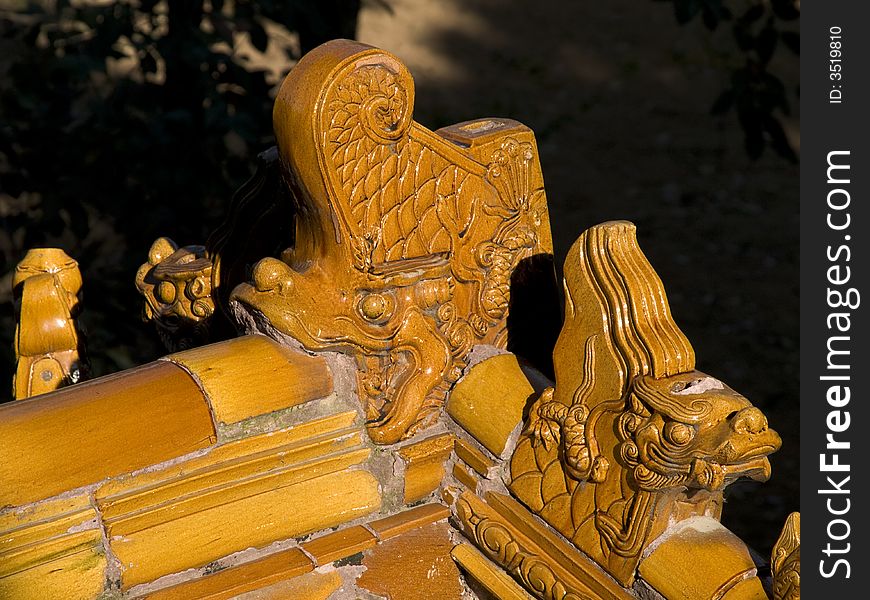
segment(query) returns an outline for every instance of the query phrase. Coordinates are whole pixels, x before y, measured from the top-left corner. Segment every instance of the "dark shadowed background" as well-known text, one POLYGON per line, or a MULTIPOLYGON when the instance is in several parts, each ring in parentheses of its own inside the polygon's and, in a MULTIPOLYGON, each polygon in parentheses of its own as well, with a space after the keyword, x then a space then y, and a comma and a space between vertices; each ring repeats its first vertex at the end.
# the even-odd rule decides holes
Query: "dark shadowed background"
POLYGON ((783 450, 772 457, 774 477, 764 485, 741 481, 729 488, 724 523, 767 556, 789 511, 798 510, 798 118, 797 1, 645 0, 507 2, 496 0, 398 0, 85 2, 0 0, 0 345, 2 399, 11 390, 13 317, 11 272, 28 247, 58 245, 79 261, 84 277, 85 322, 93 371, 99 375, 149 361, 164 353, 154 333, 140 321, 141 304, 132 280, 154 238, 165 234, 181 244, 203 243, 225 213, 233 190, 251 174, 256 154, 271 145, 271 104, 276 85, 303 51, 334 37, 352 37, 395 53, 408 64, 417 85, 415 119, 433 129, 459 121, 495 115, 517 119, 535 130, 544 173, 558 264, 581 230, 604 220, 627 219, 637 223, 639 242, 666 285, 675 319, 695 346, 699 368, 723 380, 762 408, 783 438, 783 450))

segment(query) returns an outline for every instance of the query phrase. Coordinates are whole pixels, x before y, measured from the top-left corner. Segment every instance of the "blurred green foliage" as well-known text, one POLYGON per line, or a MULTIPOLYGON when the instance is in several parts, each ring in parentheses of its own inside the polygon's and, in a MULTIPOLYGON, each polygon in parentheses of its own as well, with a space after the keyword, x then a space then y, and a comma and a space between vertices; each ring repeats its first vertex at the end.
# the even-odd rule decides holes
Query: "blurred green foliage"
POLYGON ((11 272, 29 247, 60 246, 79 261, 85 279, 85 324, 95 375, 149 361, 161 352, 156 336, 139 319, 141 300, 133 288, 133 276, 155 237, 166 234, 182 244, 203 243, 224 213, 232 193, 250 174, 256 154, 272 144, 271 112, 274 86, 303 52, 330 38, 354 36, 360 0, 280 1, 256 0, 22 1, 0 0, 0 316, 0 401, 8 398, 13 367, 11 272))
POLYGON ((723 0, 664 0, 672 3, 676 20, 681 24, 687 24, 699 18, 710 31, 730 25, 733 38, 741 58, 740 63, 732 67, 730 82, 711 108, 712 114, 721 114, 734 109, 744 132, 744 141, 747 155, 757 159, 767 147, 789 161, 796 162, 797 156, 785 134, 780 117, 791 113, 789 94, 782 82, 770 69, 778 48, 782 46, 795 56, 799 55, 799 30, 788 28, 790 24, 796 23, 800 16, 800 0, 748 0, 727 2, 723 0))
MULTIPOLYGON (((154 333, 139 320, 141 301, 133 287, 133 276, 154 237, 167 234, 180 244, 203 243, 224 214, 232 193, 250 174, 254 156, 272 143, 271 110, 274 86, 302 53, 331 38, 354 37, 361 0, 40 0, 0 0, 0 325, 0 401, 7 398, 13 366, 12 337, 14 326, 11 286, 11 271, 29 247, 60 246, 79 261, 85 280, 84 326, 88 330, 93 372, 99 375, 151 360, 163 351, 154 333)), ((747 153, 758 157, 767 146, 788 160, 797 160, 778 117, 789 112, 788 92, 769 68, 780 46, 799 52, 799 34, 786 28, 800 16, 798 0, 734 0, 669 0, 680 24, 700 19, 711 30, 730 25, 742 61, 732 69, 730 84, 714 104, 713 113, 735 110, 744 130, 747 153)), ((388 9, 386 0, 372 0, 388 9)))

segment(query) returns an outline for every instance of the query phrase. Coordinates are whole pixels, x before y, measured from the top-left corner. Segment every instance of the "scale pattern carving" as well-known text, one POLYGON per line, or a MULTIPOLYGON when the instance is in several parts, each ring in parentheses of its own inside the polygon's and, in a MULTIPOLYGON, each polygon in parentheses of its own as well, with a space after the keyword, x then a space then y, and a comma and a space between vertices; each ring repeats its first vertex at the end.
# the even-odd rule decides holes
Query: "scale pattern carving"
POLYGON ((352 354, 357 358, 359 388, 373 441, 393 444, 428 426, 439 414, 448 390, 463 369, 472 346, 478 343, 506 346, 511 278, 520 261, 535 254, 551 254, 546 201, 532 133, 513 121, 474 148, 454 143, 412 121, 414 84, 404 65, 385 52, 347 41, 326 44, 305 57, 288 77, 276 102, 275 121, 284 178, 294 187, 299 210, 295 245, 276 258, 265 258, 253 268, 252 282, 238 286, 231 296, 244 311, 264 316, 270 324, 260 329, 268 335, 272 327, 298 341, 309 351, 335 350, 352 354))

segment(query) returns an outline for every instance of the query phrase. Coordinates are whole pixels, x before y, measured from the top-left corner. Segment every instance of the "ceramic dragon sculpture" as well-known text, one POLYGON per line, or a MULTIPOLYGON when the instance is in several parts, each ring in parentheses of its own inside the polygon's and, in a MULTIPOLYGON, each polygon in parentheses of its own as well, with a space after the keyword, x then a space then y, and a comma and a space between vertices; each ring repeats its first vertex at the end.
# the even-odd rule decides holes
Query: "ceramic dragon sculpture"
POLYGON ((406 66, 387 52, 348 40, 335 40, 308 53, 287 76, 277 97, 273 116, 278 149, 261 154, 261 170, 236 196, 227 221, 206 245, 177 250, 158 239, 137 281, 160 331, 175 328, 180 315, 186 330, 202 331, 224 313, 243 332, 259 331, 313 352, 336 350, 357 359, 359 391, 373 441, 392 444, 426 427, 437 418, 451 384, 459 377, 472 346, 483 343, 506 348, 523 336, 541 348, 550 347, 554 338, 540 324, 558 313, 555 293, 546 295, 547 283, 555 282, 548 214, 535 139, 530 129, 509 119, 486 119, 462 123, 433 132, 413 121, 414 85, 406 66), (534 329, 516 299, 533 298, 527 310, 543 315, 534 329), (209 298, 182 293, 201 280, 210 284, 209 298), (206 301, 217 310, 204 316, 192 309, 206 301), (184 270, 178 252, 195 259, 184 270), (291 220, 295 225, 290 232, 280 232, 291 220))
POLYGON ((282 175, 296 202, 295 243, 277 256, 264 258, 254 266, 251 280, 236 287, 231 297, 237 315, 247 326, 288 335, 310 351, 332 350, 352 354, 358 361, 360 391, 373 441, 393 444, 431 423, 437 416, 450 384, 457 379, 473 344, 485 343, 503 347, 509 342, 506 325, 518 268, 523 260, 552 253, 547 210, 534 138, 529 129, 510 120, 494 119, 465 123, 433 133, 412 120, 414 84, 405 66, 389 53, 354 42, 335 40, 309 53, 287 77, 275 103, 274 120, 282 175))
POLYGON ((720 517, 723 488, 741 476, 764 481, 771 475, 767 455, 779 448, 780 440, 762 413, 745 398, 716 379, 694 369, 694 351, 670 315, 662 284, 636 243, 634 226, 627 222, 609 222, 584 232, 569 252, 565 268, 566 318, 554 354, 556 386, 545 391, 530 408, 528 421, 510 462, 510 489, 513 494, 626 586, 631 584, 644 549, 672 522, 698 515, 720 517))

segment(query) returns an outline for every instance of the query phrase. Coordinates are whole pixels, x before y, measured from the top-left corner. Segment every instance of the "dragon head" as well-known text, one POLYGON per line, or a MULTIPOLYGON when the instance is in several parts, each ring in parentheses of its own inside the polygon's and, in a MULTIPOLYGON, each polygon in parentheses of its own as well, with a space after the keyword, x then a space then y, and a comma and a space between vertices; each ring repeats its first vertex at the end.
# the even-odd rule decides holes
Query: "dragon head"
POLYGON ((625 410, 617 420, 618 453, 631 470, 632 477, 639 488, 651 491, 683 486, 718 491, 741 476, 764 482, 770 475, 770 465, 767 456, 779 448, 781 441, 778 434, 770 428, 764 415, 745 398, 718 380, 698 371, 694 370, 658 380, 645 375, 635 378, 631 385, 625 410))

